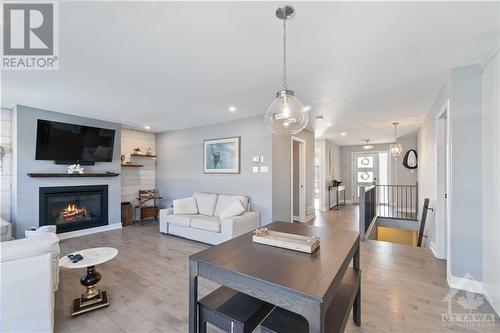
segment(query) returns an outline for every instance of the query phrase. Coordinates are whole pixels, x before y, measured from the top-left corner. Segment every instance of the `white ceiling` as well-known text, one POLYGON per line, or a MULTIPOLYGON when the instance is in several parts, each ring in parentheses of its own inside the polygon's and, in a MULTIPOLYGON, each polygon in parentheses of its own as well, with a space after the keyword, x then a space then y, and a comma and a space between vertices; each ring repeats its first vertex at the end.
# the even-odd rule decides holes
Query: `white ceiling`
MULTIPOLYGON (((148 125, 156 132, 196 126, 263 114, 280 88, 281 72, 281 23, 274 15, 278 2, 144 2, 61 2, 60 7, 60 71, 7 71, 2 73, 2 106, 21 104, 62 112, 118 122, 128 127, 139 128, 148 125), (227 112, 230 105, 237 106, 237 113, 227 112)), ((392 121, 400 121, 400 135, 416 131, 451 68, 482 61, 492 51, 499 24, 499 3, 429 2, 422 3, 408 2, 363 3, 357 2, 293 2, 297 14, 289 24, 289 85, 303 102, 311 106, 311 118, 321 113, 325 119, 322 125, 312 124, 318 136, 334 139, 338 144, 358 144, 362 138, 370 138, 374 143, 391 141, 393 134, 392 121), (325 132, 327 122, 333 123, 325 132)))

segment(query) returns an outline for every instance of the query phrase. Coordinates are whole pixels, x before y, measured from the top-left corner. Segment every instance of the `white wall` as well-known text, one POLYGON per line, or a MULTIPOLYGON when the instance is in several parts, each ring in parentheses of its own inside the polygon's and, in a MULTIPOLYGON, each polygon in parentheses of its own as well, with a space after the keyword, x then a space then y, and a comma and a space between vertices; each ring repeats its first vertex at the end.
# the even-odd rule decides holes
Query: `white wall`
POLYGON ((482 206, 482 228, 483 243, 482 250, 483 288, 491 299, 490 303, 497 313, 500 314, 500 92, 500 56, 498 52, 495 57, 484 67, 481 80, 482 92, 482 206))
MULTIPOLYGON (((155 189, 155 159, 151 158, 130 156, 134 148, 139 147, 144 151, 148 148, 152 148, 153 156, 155 153, 155 134, 147 132, 122 128, 121 133, 121 154, 125 156, 125 162, 129 161, 135 164, 143 165, 143 167, 122 167, 121 186, 121 200, 135 203, 139 194, 139 190, 146 190, 155 189)), ((139 210, 135 210, 135 219, 140 219, 139 210)), ((153 205, 152 200, 144 205, 153 205)))
POLYGON ((0 216, 9 221, 11 220, 11 195, 12 173, 12 113, 11 109, 1 108, 0 113, 0 144, 4 149, 4 155, 0 157, 1 158, 0 165, 0 216))

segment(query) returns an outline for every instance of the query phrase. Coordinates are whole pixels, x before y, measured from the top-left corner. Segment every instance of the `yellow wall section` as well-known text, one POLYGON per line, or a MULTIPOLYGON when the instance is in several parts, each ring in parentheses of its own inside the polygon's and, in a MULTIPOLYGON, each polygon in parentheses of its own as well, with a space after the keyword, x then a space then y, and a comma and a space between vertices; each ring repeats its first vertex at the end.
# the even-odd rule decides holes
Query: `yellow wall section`
POLYGON ((377 229, 377 237, 379 241, 384 241, 401 244, 408 245, 417 246, 418 232, 413 230, 409 230, 387 227, 378 226, 377 229))

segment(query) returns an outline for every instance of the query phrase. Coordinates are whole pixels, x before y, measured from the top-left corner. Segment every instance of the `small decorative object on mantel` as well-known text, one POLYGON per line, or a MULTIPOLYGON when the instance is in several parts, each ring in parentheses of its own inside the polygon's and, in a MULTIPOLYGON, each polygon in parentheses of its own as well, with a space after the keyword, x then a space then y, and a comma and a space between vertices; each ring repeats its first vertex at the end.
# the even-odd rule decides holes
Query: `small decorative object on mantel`
POLYGON ((126 158, 124 154, 122 154, 121 157, 121 163, 122 165, 125 164, 126 158))
POLYGON ((255 230, 252 239, 253 242, 297 251, 308 253, 313 253, 320 245, 320 238, 316 236, 305 236, 269 230, 266 228, 260 228, 255 230))
POLYGON ((70 166, 67 169, 68 174, 72 174, 76 173, 80 174, 84 174, 84 168, 79 165, 81 164, 74 164, 70 166))
POLYGON ((141 155, 143 154, 141 148, 139 147, 137 147, 133 149, 133 153, 137 155, 141 155))
POLYGON ((146 148, 146 152, 145 154, 146 156, 150 156, 154 155, 152 153, 152 149, 153 148, 150 147, 146 148))

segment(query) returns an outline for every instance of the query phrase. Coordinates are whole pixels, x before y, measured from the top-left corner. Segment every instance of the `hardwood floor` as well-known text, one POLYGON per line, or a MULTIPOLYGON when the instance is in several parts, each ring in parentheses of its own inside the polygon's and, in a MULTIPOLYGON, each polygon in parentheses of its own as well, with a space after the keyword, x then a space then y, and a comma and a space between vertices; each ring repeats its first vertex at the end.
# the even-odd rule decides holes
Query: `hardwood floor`
MULTIPOLYGON (((59 289, 56 295, 56 332, 187 332, 187 306, 188 298, 187 257, 191 254, 207 248, 207 245, 159 233, 157 222, 147 222, 112 231, 60 241, 61 255, 89 247, 110 246, 117 248, 119 253, 115 259, 95 268, 103 275, 98 287, 109 292, 111 303, 109 307, 84 314, 75 318, 71 317, 71 302, 83 291, 79 281, 84 270, 61 270, 59 289)), ((441 314, 447 314, 448 304, 444 299, 451 290, 447 286, 445 275, 445 262, 434 258, 430 250, 374 241, 362 241, 361 248, 362 287, 362 325, 359 329, 350 320, 345 332, 500 332, 500 321, 496 320, 494 328, 447 328, 442 326, 441 314)), ((311 224, 336 228, 357 229, 357 210, 350 205, 340 210, 321 213, 311 224)), ((210 281, 200 280, 200 293, 202 297, 218 286, 210 281)), ((457 300, 464 295, 460 292, 451 302, 452 313, 466 313, 457 300)), ((494 313, 486 302, 478 311, 484 313, 494 313)))

